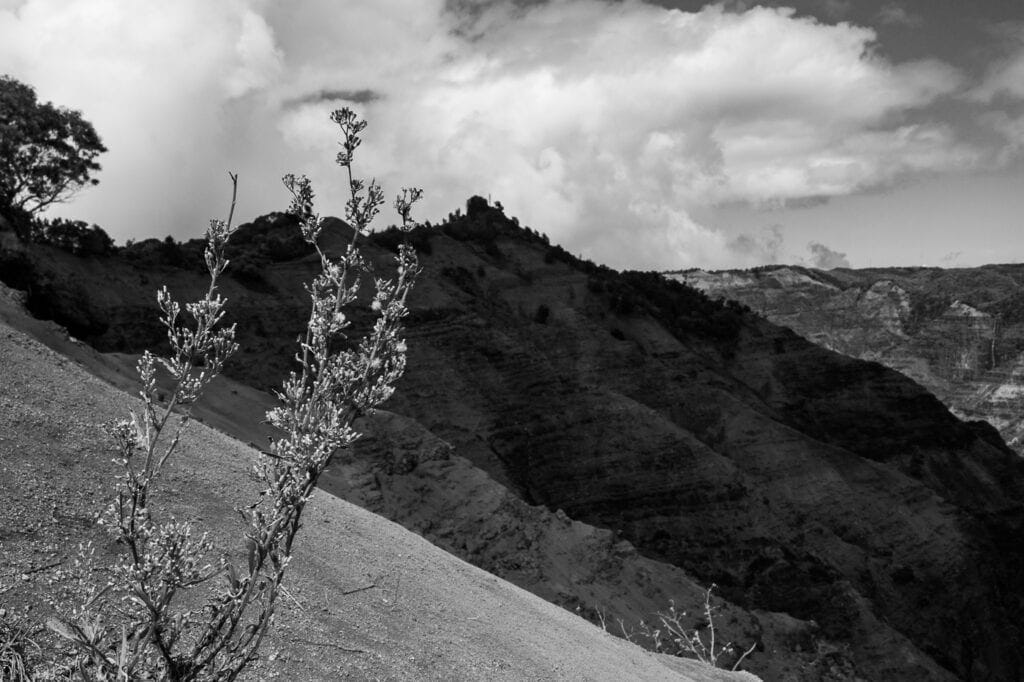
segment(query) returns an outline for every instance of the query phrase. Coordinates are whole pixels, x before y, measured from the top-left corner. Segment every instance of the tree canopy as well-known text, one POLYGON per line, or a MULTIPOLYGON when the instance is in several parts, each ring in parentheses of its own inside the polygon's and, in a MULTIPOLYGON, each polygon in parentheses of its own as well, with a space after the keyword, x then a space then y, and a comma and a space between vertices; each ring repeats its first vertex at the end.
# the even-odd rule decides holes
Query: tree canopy
POLYGON ((53 203, 66 201, 83 186, 99 183, 91 175, 102 167, 94 159, 106 150, 92 124, 83 119, 80 112, 37 101, 34 88, 4 74, 0 79, 0 213, 6 213, 11 220, 31 218, 53 203))

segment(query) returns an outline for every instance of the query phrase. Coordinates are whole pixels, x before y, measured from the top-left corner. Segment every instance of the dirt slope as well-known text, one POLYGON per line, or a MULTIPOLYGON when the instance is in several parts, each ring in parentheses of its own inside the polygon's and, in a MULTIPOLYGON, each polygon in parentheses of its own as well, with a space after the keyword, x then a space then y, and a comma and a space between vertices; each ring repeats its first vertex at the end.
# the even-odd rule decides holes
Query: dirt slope
MULTIPOLYGON (((582 619, 467 564, 393 523, 324 493, 313 501, 295 559, 295 570, 280 620, 254 679, 573 679, 702 680, 755 679, 747 674, 722 674, 690 661, 656 656, 604 633, 582 619)), ((132 399, 87 373, 74 362, 0 322, 0 486, 5 502, 0 508, 0 607, 42 621, 54 605, 69 598, 66 568, 78 542, 94 538, 105 552, 109 547, 92 522, 92 512, 104 497, 112 472, 108 440, 97 424, 122 415, 132 399)), ((244 473, 254 454, 250 448, 200 424, 191 426, 179 459, 170 470, 162 499, 176 515, 195 515, 210 525, 217 541, 235 544, 232 507, 249 486, 244 473)))
MULTIPOLYGON (((654 644, 637 630, 640 621, 657 623, 657 614, 672 603, 689 614, 693 624, 700 622, 704 588, 678 567, 643 556, 620 534, 571 519, 562 512, 527 504, 416 421, 385 411, 358 426, 366 434, 350 457, 341 458, 324 474, 324 490, 395 522, 466 561, 595 623, 601 623, 616 636, 628 636, 649 649, 654 644)), ((776 612, 743 609, 719 598, 715 630, 720 642, 733 641, 741 651, 756 643, 755 652, 744 661, 742 668, 772 680, 817 680, 852 672, 845 647, 822 637, 818 624, 776 612)), ((60 325, 31 317, 23 307, 24 294, 0 285, 0 319, 79 364, 90 373, 132 394, 136 389, 135 355, 99 352, 72 338, 60 325)), ((262 418, 274 401, 270 395, 222 376, 215 380, 194 412, 198 420, 246 443, 263 443, 273 434, 262 418)), ((899 647, 901 658, 930 670, 931 677, 943 676, 910 642, 876 620, 870 630, 880 649, 899 647)))
MULTIPOLYGON (((619 637, 630 631, 642 646, 652 643, 636 632, 640 621, 656 622, 656 613, 671 603, 699 615, 703 589, 677 567, 641 556, 630 543, 613 533, 525 503, 470 462, 452 453, 452 448, 411 419, 383 411, 359 425, 365 434, 352 456, 340 460, 326 472, 323 487, 332 494, 393 521, 468 562, 595 623, 604 621, 608 630, 619 637)), ((842 665, 841 648, 826 644, 823 649, 805 645, 815 637, 817 625, 778 613, 748 612, 720 599, 717 636, 745 648, 757 641, 757 651, 743 666, 769 679, 814 680, 825 670, 842 665), (804 643, 802 650, 793 651, 793 643, 804 643)), ((58 324, 33 318, 23 307, 24 293, 0 285, 0 321, 25 334, 114 386, 132 394, 139 384, 134 368, 138 355, 101 353, 72 337, 58 324)), ((270 395, 222 376, 215 380, 193 412, 197 420, 245 443, 262 443, 273 434, 262 417, 275 400, 270 395)))

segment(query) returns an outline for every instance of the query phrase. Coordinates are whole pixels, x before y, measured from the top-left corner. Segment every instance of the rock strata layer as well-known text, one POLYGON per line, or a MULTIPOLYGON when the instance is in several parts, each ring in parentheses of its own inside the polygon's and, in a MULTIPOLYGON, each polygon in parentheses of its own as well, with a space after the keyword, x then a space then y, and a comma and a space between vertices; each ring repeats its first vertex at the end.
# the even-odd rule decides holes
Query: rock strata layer
POLYGON ((878 361, 914 379, 942 400, 954 413, 966 420, 983 420, 993 425, 1011 447, 1024 455, 1024 265, 1008 264, 949 270, 934 268, 882 268, 859 270, 839 269, 826 272, 802 267, 773 266, 746 271, 686 271, 666 274, 670 278, 695 286, 712 297, 737 300, 770 319, 827 348, 861 359, 878 361))

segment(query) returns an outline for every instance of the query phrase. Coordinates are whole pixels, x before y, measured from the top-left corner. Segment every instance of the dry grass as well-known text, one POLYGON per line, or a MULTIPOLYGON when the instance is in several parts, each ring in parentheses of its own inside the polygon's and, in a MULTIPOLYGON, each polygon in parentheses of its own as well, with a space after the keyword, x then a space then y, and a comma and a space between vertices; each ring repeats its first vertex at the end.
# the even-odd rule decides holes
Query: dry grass
POLYGON ((38 653, 39 645, 30 637, 30 626, 18 618, 8 618, 6 611, 0 618, 0 680, 7 682, 31 682, 30 650, 35 649, 38 653))

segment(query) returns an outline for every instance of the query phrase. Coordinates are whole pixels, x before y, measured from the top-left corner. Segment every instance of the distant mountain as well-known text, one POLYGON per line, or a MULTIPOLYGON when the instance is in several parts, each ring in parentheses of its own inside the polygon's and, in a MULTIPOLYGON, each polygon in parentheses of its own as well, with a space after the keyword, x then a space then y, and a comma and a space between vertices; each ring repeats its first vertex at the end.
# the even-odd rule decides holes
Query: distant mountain
MULTIPOLYGON (((828 351, 762 318, 741 304, 717 302, 695 289, 652 273, 619 273, 574 257, 478 201, 468 213, 412 235, 425 268, 409 321, 409 369, 388 409, 416 423, 400 437, 385 427, 336 471, 335 490, 402 521, 417 505, 424 510, 407 521, 428 538, 500 574, 540 577, 553 596, 583 594, 584 586, 617 580, 590 564, 551 580, 536 548, 556 537, 521 531, 524 515, 544 514, 611 531, 595 546, 621 538, 646 559, 678 567, 700 584, 718 583, 721 594, 753 618, 740 634, 762 640, 747 669, 777 680, 767 670, 783 661, 791 679, 934 679, 1017 680, 1024 674, 1024 545, 1024 463, 988 424, 960 422, 929 392, 895 371, 828 351), (508 498, 467 470, 457 475, 436 461, 436 440, 510 492, 508 498), (776 637, 787 617, 794 624, 788 637, 776 637), (486 521, 503 508, 500 524, 486 521)), ((188 244, 173 252, 82 259, 44 247, 10 247, 0 253, 0 277, 25 291, 28 308, 66 325, 71 333, 104 351, 135 352, 163 340, 153 312, 153 290, 160 282, 186 297, 202 284, 188 244)), ((253 239, 235 256, 256 264, 224 287, 244 351, 228 373, 255 388, 273 386, 290 366, 293 343, 306 318, 302 283, 316 266, 310 257, 295 253, 279 261, 265 245, 288 218, 274 215, 249 227, 253 239)), ((398 233, 374 236, 371 254, 383 270, 398 233)))
POLYGON ((878 361, 912 378, 942 400, 956 414, 966 420, 984 420, 995 426, 1009 445, 1024 455, 1024 263, 953 269, 909 268, 840 269, 825 271, 789 266, 770 266, 751 270, 707 272, 696 270, 668 273, 669 278, 692 285, 711 296, 735 300, 822 346, 857 358, 878 361))

